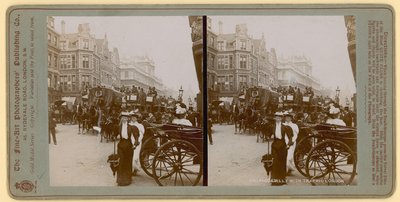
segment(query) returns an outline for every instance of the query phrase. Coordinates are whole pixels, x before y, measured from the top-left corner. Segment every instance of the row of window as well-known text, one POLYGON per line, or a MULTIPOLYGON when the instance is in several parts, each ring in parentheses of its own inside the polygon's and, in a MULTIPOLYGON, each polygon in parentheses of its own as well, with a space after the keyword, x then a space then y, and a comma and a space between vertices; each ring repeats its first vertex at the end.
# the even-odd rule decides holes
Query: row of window
MULTIPOLYGON (((78 46, 79 40, 74 40, 76 41, 69 41, 68 45, 67 47, 67 43, 66 41, 62 41, 60 42, 60 46, 61 50, 66 50, 68 48, 78 48, 78 46)), ((89 39, 82 39, 80 44, 80 48, 83 49, 89 50, 90 45, 89 47, 90 42, 89 44, 89 39)), ((95 48, 93 49, 96 49, 96 45, 95 48)), ((57 45, 56 43, 55 45, 57 45)))
POLYGON ((63 75, 61 76, 60 77, 60 83, 61 90, 66 91, 77 91, 80 89, 81 89, 86 86, 94 86, 97 84, 98 80, 98 79, 94 77, 91 79, 92 76, 88 75, 82 75, 79 83, 77 79, 78 76, 76 75, 63 75), (93 80, 93 83, 91 83, 91 80, 93 80), (80 85, 77 84, 81 83, 80 84, 80 85), (78 87, 80 86, 81 88, 78 87))
MULTIPOLYGON (((60 58, 60 63, 61 69, 73 69, 77 68, 77 64, 76 55, 74 54, 69 54, 65 55, 62 55, 60 58)), ((82 64, 81 67, 86 69, 91 68, 90 61, 90 55, 82 55, 81 60, 82 64)), ((93 61, 92 62, 94 67, 97 72, 99 69, 100 63, 99 65, 99 60, 93 57, 93 61)))
MULTIPOLYGON (((215 47, 218 49, 216 50, 226 50, 227 48, 227 43, 224 41, 217 41, 217 46, 215 46, 215 37, 210 37, 209 43, 208 46, 215 47)), ((237 48, 240 50, 246 50, 247 48, 247 44, 246 40, 240 40, 238 41, 239 45, 237 48)), ((232 45, 234 47, 236 47, 236 42, 234 41, 232 45)))
MULTIPOLYGON (((233 55, 223 55, 217 57, 217 69, 221 70, 228 69, 233 69, 235 68, 235 64, 234 60, 233 55)), ((238 68, 241 69, 247 69, 252 68, 250 69, 254 72, 252 73, 257 73, 257 61, 251 58, 250 59, 248 55, 239 55, 239 64, 238 68)), ((211 54, 209 56, 210 61, 209 66, 210 68, 214 68, 215 60, 215 56, 211 54)))
MULTIPOLYGON (((237 90, 235 86, 234 77, 233 75, 226 75, 224 76, 217 76, 217 80, 215 81, 216 87, 219 91, 233 91, 237 90)), ((237 83, 239 88, 250 85, 250 86, 257 85, 257 79, 253 78, 250 78, 249 80, 249 76, 245 75, 240 75, 239 74, 237 83)))
POLYGON ((58 55, 53 53, 48 53, 48 67, 52 67, 57 68, 58 66, 58 55))
POLYGON ((113 80, 112 75, 109 74, 105 72, 102 72, 102 76, 101 79, 103 83, 112 84, 113 82, 113 80))
POLYGON ((58 38, 55 34, 54 36, 50 33, 48 33, 47 37, 48 43, 53 45, 56 46, 57 46, 58 42, 58 38))

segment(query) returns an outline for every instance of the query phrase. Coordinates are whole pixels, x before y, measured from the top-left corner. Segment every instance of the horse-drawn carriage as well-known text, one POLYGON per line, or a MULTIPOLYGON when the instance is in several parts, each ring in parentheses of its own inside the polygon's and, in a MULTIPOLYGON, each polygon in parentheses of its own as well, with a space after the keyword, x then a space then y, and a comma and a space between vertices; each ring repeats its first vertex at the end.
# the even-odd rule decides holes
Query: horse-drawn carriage
POLYGON ((194 186, 199 184, 203 173, 203 133, 201 128, 171 124, 165 124, 161 125, 149 124, 147 131, 144 137, 140 155, 140 163, 144 172, 151 177, 161 186, 194 186))
POLYGON ((216 100, 212 101, 209 107, 209 116, 214 124, 215 123, 224 124, 222 123, 230 124, 232 123, 231 116, 231 103, 228 101, 219 100, 216 100))
POLYGON ((99 131, 101 136, 100 141, 102 143, 104 138, 107 142, 112 139, 114 139, 117 134, 119 121, 118 115, 123 99, 124 95, 120 92, 113 89, 102 87, 97 87, 89 90, 87 96, 88 98, 87 103, 89 108, 77 114, 82 114, 78 124, 80 128, 80 122, 83 122, 83 127, 86 127, 86 131, 89 128, 93 128, 99 131))
POLYGON ((300 126, 300 132, 296 147, 294 154, 295 165, 298 171, 304 176, 308 178, 311 184, 316 185, 320 184, 329 185, 351 185, 357 173, 356 164, 357 166, 357 133, 356 128, 327 124, 320 124, 310 125, 300 126))
POLYGON ((244 131, 248 130, 249 132, 257 135, 257 143, 260 138, 264 139, 263 129, 267 123, 267 119, 271 119, 274 113, 278 109, 279 103, 279 95, 277 92, 267 89, 258 87, 254 87, 246 90, 242 96, 239 96, 239 98, 236 102, 237 109, 234 109, 235 131, 238 126, 240 131, 244 131))

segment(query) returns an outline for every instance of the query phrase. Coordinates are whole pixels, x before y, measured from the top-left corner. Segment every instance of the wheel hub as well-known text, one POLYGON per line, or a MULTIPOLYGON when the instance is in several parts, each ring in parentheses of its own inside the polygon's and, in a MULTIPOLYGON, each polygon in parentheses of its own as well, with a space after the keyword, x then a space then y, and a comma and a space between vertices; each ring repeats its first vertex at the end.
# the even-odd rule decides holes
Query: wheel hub
POLYGON ((183 167, 181 163, 174 163, 173 167, 174 171, 178 171, 182 170, 183 167))
POLYGON ((331 171, 335 170, 336 169, 336 165, 333 163, 329 163, 329 165, 327 167, 328 170, 331 171))

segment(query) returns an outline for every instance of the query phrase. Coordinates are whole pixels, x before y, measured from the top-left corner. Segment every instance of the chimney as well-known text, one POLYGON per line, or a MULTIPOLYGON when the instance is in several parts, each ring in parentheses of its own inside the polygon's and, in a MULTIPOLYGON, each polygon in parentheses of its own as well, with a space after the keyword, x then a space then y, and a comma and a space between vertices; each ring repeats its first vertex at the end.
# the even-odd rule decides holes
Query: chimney
POLYGON ((219 35, 223 34, 223 23, 220 21, 218 22, 219 26, 219 35))
POLYGON ((65 33, 65 22, 63 19, 61 22, 61 34, 64 35, 65 33))

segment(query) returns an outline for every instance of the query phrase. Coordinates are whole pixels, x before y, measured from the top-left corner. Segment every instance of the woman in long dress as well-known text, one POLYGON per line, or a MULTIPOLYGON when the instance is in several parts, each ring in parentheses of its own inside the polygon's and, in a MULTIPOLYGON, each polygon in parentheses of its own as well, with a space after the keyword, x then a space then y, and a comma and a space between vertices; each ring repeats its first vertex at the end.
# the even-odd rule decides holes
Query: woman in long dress
MULTIPOLYGON (((288 126, 292 129, 293 134, 293 138, 292 139, 293 144, 290 148, 289 146, 287 157, 287 172, 289 176, 293 170, 294 171, 296 168, 294 162, 294 149, 295 151, 297 136, 298 138, 299 129, 298 125, 292 122, 293 116, 294 115, 288 112, 285 112, 284 114, 285 118, 285 122, 284 124, 288 126)), ((286 143, 290 142, 289 141, 288 137, 285 137, 286 143)))
POLYGON ((132 167, 133 151, 137 143, 137 139, 139 135, 139 131, 137 127, 130 126, 128 123, 130 115, 129 112, 121 112, 120 133, 120 140, 118 146, 117 152, 120 158, 120 160, 117 172, 117 180, 118 186, 129 186, 132 182, 132 167))
POLYGON ((287 152, 288 146, 290 147, 293 143, 292 141, 293 133, 290 127, 282 124, 283 113, 277 112, 275 115, 275 122, 270 127, 270 133, 272 134, 273 140, 271 147, 271 152, 273 159, 273 163, 271 171, 271 186, 278 186, 286 184, 286 177, 287 171, 286 167, 287 157, 287 152), (285 137, 289 138, 288 145, 285 141, 285 137))
POLYGON ((132 175, 136 176, 140 168, 140 158, 139 160, 141 150, 142 142, 145 131, 145 130, 144 126, 140 123, 138 121, 139 116, 138 112, 134 112, 134 111, 130 113, 131 117, 129 124, 130 127, 136 128, 135 131, 138 130, 138 137, 136 143, 136 147, 134 148, 133 159, 133 171, 132 175))

